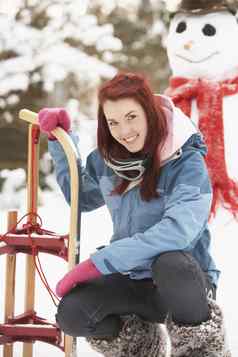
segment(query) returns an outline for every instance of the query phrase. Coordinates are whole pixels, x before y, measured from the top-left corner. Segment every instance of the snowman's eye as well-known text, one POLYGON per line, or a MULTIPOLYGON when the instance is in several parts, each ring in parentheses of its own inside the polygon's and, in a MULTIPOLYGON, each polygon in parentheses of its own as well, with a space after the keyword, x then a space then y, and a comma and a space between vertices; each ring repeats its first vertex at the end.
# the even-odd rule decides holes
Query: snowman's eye
POLYGON ((203 27, 202 31, 204 35, 209 36, 214 36, 216 33, 216 29, 213 25, 209 24, 207 24, 203 27))
POLYGON ((179 23, 178 24, 176 28, 176 32, 178 33, 181 33, 185 31, 187 27, 187 25, 185 21, 183 21, 179 23))

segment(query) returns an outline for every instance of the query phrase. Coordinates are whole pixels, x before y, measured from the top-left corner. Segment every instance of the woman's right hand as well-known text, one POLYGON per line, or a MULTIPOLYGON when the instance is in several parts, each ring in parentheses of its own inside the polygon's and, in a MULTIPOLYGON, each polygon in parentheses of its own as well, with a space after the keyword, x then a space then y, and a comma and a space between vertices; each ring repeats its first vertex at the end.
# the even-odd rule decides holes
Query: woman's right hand
POLYGON ((38 112, 38 120, 41 132, 47 134, 49 140, 54 140, 56 139, 54 135, 50 133, 53 130, 57 127, 61 127, 62 128, 67 132, 69 132, 70 128, 70 118, 67 112, 64 108, 44 108, 38 112))

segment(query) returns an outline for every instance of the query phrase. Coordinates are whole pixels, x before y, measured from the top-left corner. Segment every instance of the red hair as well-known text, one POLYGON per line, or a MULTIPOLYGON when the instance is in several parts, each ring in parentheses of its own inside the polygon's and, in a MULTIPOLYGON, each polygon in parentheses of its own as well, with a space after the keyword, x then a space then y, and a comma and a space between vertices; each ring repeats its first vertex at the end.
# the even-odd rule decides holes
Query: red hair
MULTIPOLYGON (((151 162, 149 168, 147 168, 143 176, 142 182, 140 184, 140 192, 143 200, 148 201, 159 196, 156 190, 160 168, 160 156, 158 153, 158 148, 162 148, 168 133, 167 123, 165 115, 159 104, 156 103, 156 99, 146 79, 141 75, 130 73, 119 73, 112 79, 106 82, 100 87, 98 97, 99 101, 98 116, 98 127, 97 134, 98 148, 103 158, 110 161, 110 158, 119 159, 132 159, 142 155, 149 155, 151 162), (106 100, 114 101, 124 98, 131 98, 141 105, 146 115, 148 131, 143 149, 138 153, 131 153, 113 138, 110 132, 103 109, 103 105, 106 100)), ((121 179, 120 184, 114 189, 113 193, 118 194, 122 194, 129 185, 129 181, 125 179, 121 179)))

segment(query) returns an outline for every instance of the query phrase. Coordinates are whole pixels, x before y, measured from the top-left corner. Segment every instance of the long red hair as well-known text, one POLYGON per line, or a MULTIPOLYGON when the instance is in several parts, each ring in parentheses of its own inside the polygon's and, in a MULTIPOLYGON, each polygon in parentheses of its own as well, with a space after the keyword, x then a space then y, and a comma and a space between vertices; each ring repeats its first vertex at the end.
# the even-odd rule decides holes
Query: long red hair
MULTIPOLYGON (((153 93, 145 77, 141 75, 132 73, 119 73, 112 79, 103 84, 99 89, 98 98, 99 102, 98 115, 98 125, 97 136, 98 148, 103 158, 110 161, 110 158, 119 159, 131 159, 139 157, 142 155, 148 155, 151 159, 149 168, 146 169, 140 184, 140 192, 143 200, 148 201, 159 196, 156 190, 160 169, 160 157, 158 148, 162 148, 168 133, 167 123, 165 115, 159 104, 156 102, 156 98, 153 93), (138 153, 131 153, 122 145, 115 140, 112 136, 109 129, 103 109, 103 105, 106 100, 114 101, 125 98, 131 98, 140 104, 145 112, 148 126, 148 131, 143 149, 138 153)), ((120 179, 118 186, 113 190, 113 194, 122 194, 129 185, 129 181, 125 179, 120 179)))

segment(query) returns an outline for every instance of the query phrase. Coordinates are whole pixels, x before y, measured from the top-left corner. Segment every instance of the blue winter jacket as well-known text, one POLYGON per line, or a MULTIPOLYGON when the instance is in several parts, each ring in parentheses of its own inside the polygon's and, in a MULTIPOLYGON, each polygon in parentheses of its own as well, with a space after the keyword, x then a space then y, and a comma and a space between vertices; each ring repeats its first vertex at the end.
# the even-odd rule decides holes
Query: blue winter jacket
MULTIPOLYGON (((155 258, 164 252, 182 250, 190 252, 199 263, 203 271, 209 275, 213 283, 217 285, 219 273, 210 254, 210 233, 208 229, 208 220, 212 197, 210 181, 204 160, 206 148, 200 133, 190 127, 186 130, 187 125, 191 125, 191 121, 167 99, 161 97, 166 103, 171 115, 167 115, 167 120, 170 120, 171 137, 179 136, 178 142, 183 143, 179 148, 175 145, 172 149, 171 141, 167 147, 157 186, 159 197, 147 202, 141 199, 139 185, 134 185, 121 195, 110 195, 119 178, 105 163, 97 148, 88 156, 85 168, 81 168, 82 172, 82 188, 80 205, 83 212, 91 211, 106 204, 110 212, 113 223, 113 233, 110 244, 91 255, 91 259, 102 274, 110 274, 116 272, 124 274, 129 274, 132 279, 140 279, 151 277, 151 266, 155 258), (172 131, 175 127, 180 128, 172 131)), ((70 182, 68 166, 65 155, 58 141, 49 141, 49 149, 55 164, 57 180, 67 200, 70 204, 70 182)), ((72 138, 77 146, 77 138, 71 133, 72 138)), ((81 162, 77 163, 81 166, 81 162)))

